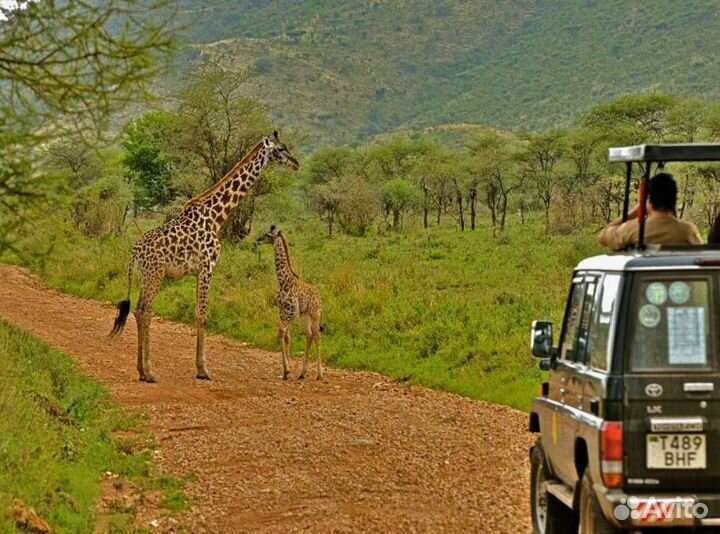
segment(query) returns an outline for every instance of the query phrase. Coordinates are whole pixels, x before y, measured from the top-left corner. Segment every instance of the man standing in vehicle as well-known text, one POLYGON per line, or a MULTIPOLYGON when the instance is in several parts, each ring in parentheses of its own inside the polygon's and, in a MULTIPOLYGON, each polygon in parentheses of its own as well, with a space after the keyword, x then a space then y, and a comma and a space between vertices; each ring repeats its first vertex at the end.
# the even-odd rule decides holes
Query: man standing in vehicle
MULTIPOLYGON (((696 226, 692 223, 680 220, 676 216, 677 188, 676 182, 669 173, 659 173, 649 180, 648 188, 647 218, 645 222, 644 242, 663 245, 686 245, 701 244, 702 240, 696 226)), ((601 233, 598 237, 599 243, 614 250, 622 250, 633 244, 637 243, 639 239, 639 222, 638 215, 640 207, 638 204, 628 215, 628 219, 625 223, 619 218, 611 222, 601 233)))

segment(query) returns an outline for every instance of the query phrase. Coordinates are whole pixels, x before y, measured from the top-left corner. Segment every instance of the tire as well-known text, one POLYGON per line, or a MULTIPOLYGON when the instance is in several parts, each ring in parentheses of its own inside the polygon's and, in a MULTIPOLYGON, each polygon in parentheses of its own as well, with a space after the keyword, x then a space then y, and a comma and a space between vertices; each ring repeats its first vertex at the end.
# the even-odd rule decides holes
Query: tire
POLYGON ((545 492, 543 483, 551 479, 547 461, 541 443, 539 439, 532 451, 531 461, 530 498, 533 534, 576 534, 578 530, 578 519, 576 514, 553 496, 545 492))
POLYGON ((600 506, 593 488, 593 483, 588 469, 586 469, 583 476, 581 483, 579 505, 579 524, 580 522, 579 534, 619 534, 627 531, 616 528, 605 516, 600 506))

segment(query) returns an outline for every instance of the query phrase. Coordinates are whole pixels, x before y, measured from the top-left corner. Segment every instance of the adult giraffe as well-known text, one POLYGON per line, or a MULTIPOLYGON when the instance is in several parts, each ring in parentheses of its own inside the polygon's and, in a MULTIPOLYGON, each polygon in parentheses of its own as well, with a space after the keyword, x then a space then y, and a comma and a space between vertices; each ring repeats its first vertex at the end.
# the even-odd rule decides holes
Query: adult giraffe
POLYGON ((208 307, 208 292, 213 270, 218 260, 220 248, 218 233, 223 223, 245 195, 266 165, 273 162, 288 166, 295 170, 299 170, 299 163, 274 132, 272 140, 266 136, 228 173, 208 190, 188 201, 179 215, 143 235, 134 246, 128 272, 128 298, 118 304, 118 314, 110 336, 115 336, 122 331, 130 311, 130 295, 134 268, 138 270, 140 285, 140 296, 135 312, 138 334, 138 350, 137 367, 141 381, 157 382, 151 370, 149 348, 149 334, 153 302, 165 277, 180 277, 194 274, 197 278, 197 304, 196 313, 197 335, 196 353, 197 379, 211 379, 206 367, 204 349, 204 336, 208 307))

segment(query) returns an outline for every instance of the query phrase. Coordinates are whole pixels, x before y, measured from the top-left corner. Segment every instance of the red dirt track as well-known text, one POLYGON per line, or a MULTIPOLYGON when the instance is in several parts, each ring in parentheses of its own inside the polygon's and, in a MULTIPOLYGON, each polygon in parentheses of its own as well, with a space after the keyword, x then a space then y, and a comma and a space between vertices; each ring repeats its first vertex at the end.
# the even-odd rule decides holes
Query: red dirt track
POLYGON ((293 380, 280 381, 282 367, 280 354, 249 348, 219 336, 209 336, 205 344, 212 382, 195 380, 194 330, 187 326, 154 319, 151 331, 151 354, 157 384, 139 383, 135 367, 136 329, 132 318, 120 338, 110 342, 107 337, 116 314, 113 306, 70 296, 46 288, 18 267, 0 266, 0 316, 75 358, 85 373, 101 382, 119 403, 149 415, 148 427, 162 446, 154 462, 163 473, 195 477, 187 488, 193 506, 177 517, 192 533, 468 533, 512 534, 529 532, 528 489, 528 450, 533 438, 527 431, 527 415, 516 410, 421 388, 400 386, 377 374, 328 369, 325 381, 298 381, 299 360, 293 360, 293 380))

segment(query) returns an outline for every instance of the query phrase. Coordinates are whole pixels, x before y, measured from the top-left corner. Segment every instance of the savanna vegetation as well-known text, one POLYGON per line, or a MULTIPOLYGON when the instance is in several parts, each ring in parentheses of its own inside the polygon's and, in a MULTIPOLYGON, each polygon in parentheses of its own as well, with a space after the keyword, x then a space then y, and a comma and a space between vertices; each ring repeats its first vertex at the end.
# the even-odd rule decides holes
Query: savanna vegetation
MULTIPOLYGON (((528 326, 534 318, 560 319, 569 273, 579 258, 601 251, 594 241, 595 232, 621 211, 624 169, 605 162, 609 145, 651 141, 715 139, 720 132, 718 106, 656 93, 626 97, 589 109, 571 129, 522 134, 487 129, 441 130, 433 134, 385 136, 358 147, 325 147, 307 155, 298 174, 273 168, 264 175, 224 230, 224 249, 212 286, 209 328, 263 347, 277 348, 274 274, 271 252, 253 248, 252 237, 276 223, 289 238, 295 267, 306 279, 319 287, 325 303, 325 355, 333 365, 378 370, 406 383, 422 384, 526 409, 541 375, 526 348, 528 326)), ((268 108, 240 90, 250 79, 211 61, 188 73, 184 87, 171 99, 172 105, 151 111, 125 124, 118 142, 97 150, 72 137, 49 145, 44 158, 54 177, 72 193, 27 226, 37 230, 18 238, 4 259, 28 264, 53 286, 88 297, 116 301, 124 297, 130 248, 139 234, 179 211, 186 200, 221 178, 269 128, 268 108)), ((678 214, 707 228, 718 209, 718 169, 705 165, 674 168, 681 190, 678 214)), ((157 302, 156 312, 171 319, 194 322, 194 279, 169 282, 157 302)), ((302 135, 288 130, 290 145, 302 143, 302 135)))
POLYGON ((69 357, 52 349, 36 339, 0 321, 0 354, 4 368, 0 376, 0 509, 7 512, 0 514, 0 532, 43 532, 41 523, 25 522, 18 519, 31 517, 30 508, 58 534, 91 533, 100 522, 105 531, 121 534, 135 532, 136 505, 113 501, 100 519, 94 505, 101 496, 100 474, 111 480, 117 491, 128 495, 127 503, 133 503, 147 491, 160 492, 169 497, 165 516, 177 511, 176 502, 186 503, 182 481, 159 476, 152 471, 150 461, 155 446, 152 437, 141 431, 142 419, 136 415, 129 415, 109 400, 107 392, 95 382, 83 376, 69 357), (114 437, 120 431, 122 438, 114 437))
MULTIPOLYGON (((34 3, 19 11, 7 12, 0 36, 7 45, 0 54, 0 66, 8 81, 0 87, 0 124, 1 260, 28 265, 53 286, 86 297, 117 301, 125 294, 127 265, 132 244, 141 233, 180 211, 184 202, 222 177, 259 139, 277 127, 297 155, 305 152, 300 173, 269 168, 223 229, 224 249, 212 287, 210 329, 264 347, 277 348, 271 252, 253 248, 252 237, 274 223, 288 236, 296 270, 321 290, 325 306, 325 355, 333 365, 379 370, 404 383, 422 384, 526 409, 541 375, 526 348, 528 326, 535 317, 559 320, 571 266, 580 258, 599 251, 593 235, 621 210, 623 170, 606 164, 608 146, 650 142, 717 140, 720 135, 720 105, 658 92, 624 96, 577 113, 569 126, 528 132, 467 125, 447 125, 423 131, 410 130, 364 138, 361 143, 318 146, 307 130, 283 127, 283 111, 258 88, 263 70, 274 70, 273 62, 252 71, 234 68, 216 54, 182 56, 194 62, 158 100, 146 84, 163 68, 175 43, 168 37, 168 5, 158 2, 151 17, 133 18, 134 1, 95 5, 69 1, 60 8, 34 3), (76 9, 72 24, 49 38, 60 56, 42 56, 35 48, 20 46, 23 36, 39 32, 36 19, 56 15, 51 9, 76 9), (118 127, 117 137, 95 135, 110 123, 118 127), (91 70, 82 69, 85 48, 91 48, 91 70), (49 71, 56 85, 37 83, 49 71)), ((707 228, 720 207, 720 180, 715 167, 702 165, 673 167, 681 188, 678 215, 707 228)), ((177 320, 193 322, 195 282, 186 279, 167 283, 157 302, 156 313, 177 320)), ((283 46, 317 46, 321 52, 328 32, 284 26, 283 46)), ((459 8, 448 1, 434 6, 437 19, 456 16, 459 8)), ((326 14, 346 4, 330 2, 326 14)), ((368 10, 391 9, 379 2, 368 10)))
MULTIPOLYGON (((98 139, 106 129, 108 116, 147 96, 144 83, 158 74, 174 45, 171 37, 169 4, 161 0, 149 3, 132 0, 112 0, 101 3, 70 0, 62 2, 3 2, 0 6, 0 251, 14 251, 29 230, 28 220, 34 220, 48 228, 54 224, 54 215, 61 212, 82 224, 83 232, 119 231, 110 214, 125 207, 120 200, 128 190, 112 171, 113 149, 109 149, 89 164, 85 152, 69 143, 71 133, 86 133, 86 139, 98 139), (58 153, 74 179, 69 182, 46 167, 53 151, 58 153)), ((5 532, 95 532, 97 527, 109 532, 135 532, 135 508, 116 501, 99 519, 96 505, 101 493, 101 476, 112 477, 114 488, 142 498, 145 490, 167 492, 168 507, 174 511, 186 503, 181 482, 151 474, 150 457, 154 444, 138 427, 142 420, 124 413, 98 384, 82 376, 70 358, 0 321, 0 357, 3 363, 0 379, 0 531, 5 532), (114 436, 120 430, 125 437, 114 436)))
POLYGON ((193 44, 187 58, 209 55, 222 56, 230 68, 256 71, 258 76, 252 88, 262 91, 276 119, 306 131, 314 149, 329 144, 364 143, 368 136, 389 131, 415 129, 446 123, 482 123, 506 129, 545 130, 559 125, 571 126, 580 112, 627 93, 638 94, 655 91, 714 100, 720 96, 716 81, 719 60, 714 50, 720 30, 714 19, 718 6, 711 0, 634 2, 630 0, 589 1, 436 0, 347 2, 340 0, 243 0, 180 0, 180 17, 187 22, 188 41, 193 44))
MULTIPOLYGON (((466 39, 479 15, 468 2, 417 3, 413 20, 405 3, 372 2, 360 11, 344 2, 315 2, 321 17, 304 2, 288 3, 285 22, 271 19, 266 2, 215 3, 206 10, 195 2, 180 2, 180 17, 211 16, 226 23, 243 8, 238 40, 186 48, 180 59, 191 64, 174 83, 149 91, 147 83, 172 63, 168 4, 157 1, 148 17, 144 1, 120 0, 96 3, 68 0, 62 3, 29 3, 20 10, 3 10, 0 30, 0 260, 27 265, 53 286, 78 295, 116 302, 125 296, 127 267, 133 243, 141 233, 179 212, 186 200, 216 182, 262 137, 275 129, 302 160, 300 173, 269 168, 223 229, 223 252, 211 288, 209 329, 264 347, 277 349, 274 273, 270 250, 252 247, 253 237, 276 223, 289 239, 295 270, 321 290, 324 306, 324 354, 332 365, 380 371, 402 383, 420 384, 526 409, 542 377, 527 348, 529 322, 536 318, 560 319, 571 269, 580 258, 600 251, 594 234, 621 210, 623 170, 606 164, 608 146, 658 141, 716 141, 720 135, 720 106, 710 101, 656 92, 625 96, 577 111, 544 74, 525 86, 500 67, 503 61, 532 71, 555 64, 577 72, 556 40, 566 34, 589 47, 600 38, 626 48, 645 44, 635 22, 611 40, 601 30, 570 25, 561 32, 533 25, 542 12, 546 25, 596 9, 604 28, 613 27, 617 12, 610 3, 587 2, 585 8, 531 6, 521 17, 500 20, 497 6, 480 17, 497 30, 479 45, 466 39), (406 36, 409 28, 422 29, 425 44, 400 40, 382 55, 361 34, 406 36), (516 126, 505 130, 462 124, 385 132, 399 126, 484 120, 516 126), (442 51, 426 36, 445 28, 454 32, 442 51), (46 20, 67 20, 66 26, 46 27, 46 20), (541 45, 555 53, 540 58, 541 45), (322 70, 301 68, 320 61, 322 70), (493 54, 479 53, 491 41, 493 54), (487 91, 478 97, 478 79, 487 91)), ((53 478, 41 484, 29 479, 16 488, 0 477, 0 508, 18 494, 72 532, 93 523, 91 514, 72 515, 56 491, 59 483, 78 502, 89 503, 97 494, 97 479, 104 469, 127 470, 110 435, 118 423, 98 387, 81 380, 66 359, 2 324, 0 351, 35 369, 19 378, 11 363, 3 372, 0 417, 18 410, 38 425, 11 429, 0 457, 11 474, 22 460, 20 443, 37 441, 33 432, 45 429, 34 459, 53 461, 53 478), (41 411, 49 406, 74 423, 65 426, 41 411), (62 452, 68 441, 79 445, 69 460, 62 452), (64 469, 74 461, 75 482, 64 479, 64 469)), ((680 188, 679 216, 708 228, 720 206, 720 176, 715 166, 673 166, 680 188)), ((194 321, 194 280, 168 281, 156 302, 156 313, 179 321, 194 321)), ((651 68, 625 70, 618 80, 597 74, 618 89, 601 92, 606 98, 651 68)), ((708 21, 703 2, 682 8, 701 28, 708 21)), ((576 106, 600 97, 580 84, 571 91, 576 106)), ((195 24, 195 40, 211 42, 226 35, 197 35, 212 25, 195 24)), ((669 25, 679 24, 676 3, 667 3, 669 25)), ((696 92, 711 94, 702 76, 696 92)), ((648 6, 634 8, 640 22, 648 6)), ((694 63, 675 60, 677 70, 694 63)), ((699 57, 697 67, 716 60, 699 57)))

